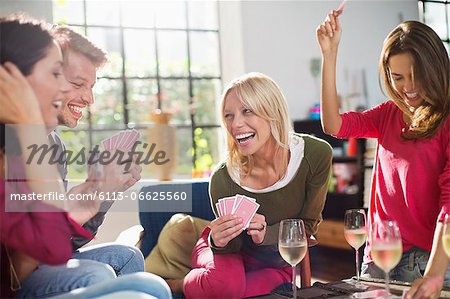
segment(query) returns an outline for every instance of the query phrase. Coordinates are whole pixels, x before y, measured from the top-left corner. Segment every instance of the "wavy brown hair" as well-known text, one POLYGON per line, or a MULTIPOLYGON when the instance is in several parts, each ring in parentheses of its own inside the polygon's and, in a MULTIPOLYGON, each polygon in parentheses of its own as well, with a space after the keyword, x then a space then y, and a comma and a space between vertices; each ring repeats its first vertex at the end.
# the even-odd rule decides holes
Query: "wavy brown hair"
POLYGON ((450 104, 450 66, 448 54, 439 36, 428 26, 420 22, 414 21, 405 21, 399 25, 389 34, 385 40, 381 54, 379 65, 379 83, 383 81, 387 92, 382 89, 383 93, 388 94, 399 108, 409 117, 411 123, 409 132, 402 132, 402 137, 409 140, 413 139, 429 138, 434 136, 438 130, 441 124, 449 114, 450 104), (424 100, 423 104, 412 112, 408 108, 401 95, 396 92, 392 84, 389 66, 389 61, 392 56, 404 53, 409 53, 413 62, 413 74, 415 82, 420 82, 420 95, 424 100))
MULTIPOLYGON (((280 162, 277 166, 277 173, 281 174, 280 179, 285 175, 289 160, 289 136, 292 131, 292 127, 288 112, 286 100, 279 86, 269 77, 260 73, 252 72, 237 78, 230 82, 223 92, 221 106, 222 121, 225 127, 224 111, 226 98, 233 89, 244 106, 249 108, 258 116, 268 121, 270 125, 271 134, 275 140, 278 146, 274 156, 281 155, 280 162)), ((242 156, 239 151, 235 139, 227 132, 228 155, 227 166, 232 167, 238 167, 241 172, 241 177, 245 177, 251 173, 253 166, 253 159, 252 155, 242 156)))

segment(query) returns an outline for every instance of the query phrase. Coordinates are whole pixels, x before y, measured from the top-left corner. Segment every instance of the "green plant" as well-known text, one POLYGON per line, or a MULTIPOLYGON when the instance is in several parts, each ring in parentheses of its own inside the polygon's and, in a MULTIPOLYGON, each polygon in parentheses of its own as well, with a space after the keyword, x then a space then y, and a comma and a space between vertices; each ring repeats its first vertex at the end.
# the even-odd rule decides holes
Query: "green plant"
POLYGON ((196 128, 194 131, 194 140, 196 147, 194 154, 196 155, 196 159, 194 164, 194 170, 202 171, 206 171, 210 170, 211 166, 213 165, 213 161, 208 144, 208 137, 206 133, 202 128, 196 128))

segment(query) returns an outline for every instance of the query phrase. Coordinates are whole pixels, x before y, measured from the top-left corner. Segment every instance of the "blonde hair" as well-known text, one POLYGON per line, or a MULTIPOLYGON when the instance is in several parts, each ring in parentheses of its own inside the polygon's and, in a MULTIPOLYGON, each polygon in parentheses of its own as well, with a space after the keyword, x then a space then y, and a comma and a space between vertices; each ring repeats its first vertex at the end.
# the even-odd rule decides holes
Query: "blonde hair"
POLYGON ((411 130, 402 133, 403 138, 408 139, 412 139, 429 138, 435 135, 441 124, 449 114, 450 104, 450 66, 448 53, 439 37, 431 28, 424 24, 416 21, 406 21, 397 26, 386 38, 382 50, 379 65, 379 84, 383 80, 387 93, 398 107, 411 119, 411 130), (413 61, 413 77, 416 82, 420 82, 421 94, 424 100, 423 104, 413 112, 408 109, 401 95, 396 92, 391 81, 389 65, 389 61, 392 56, 404 53, 409 53, 413 61))
POLYGON ((56 39, 60 45, 63 53, 64 58, 67 55, 68 51, 72 51, 81 54, 90 60, 94 65, 97 69, 101 68, 108 62, 108 58, 106 52, 102 49, 93 43, 85 36, 81 34, 76 32, 71 28, 67 26, 61 25, 57 25, 52 29, 56 39))
MULTIPOLYGON (((269 77, 261 73, 254 72, 246 74, 231 81, 225 89, 222 95, 221 105, 222 121, 225 127, 225 120, 224 113, 226 98, 233 89, 244 106, 252 110, 258 116, 269 122, 271 134, 279 147, 274 154, 274 158, 279 154, 281 158, 276 170, 280 175, 280 179, 285 175, 289 159, 289 137, 292 130, 292 125, 289 118, 286 100, 279 86, 269 77)), ((241 177, 245 177, 251 173, 254 163, 252 155, 242 156, 239 151, 233 136, 227 131, 227 137, 228 155, 227 166, 232 167, 238 167, 241 172, 241 177)))

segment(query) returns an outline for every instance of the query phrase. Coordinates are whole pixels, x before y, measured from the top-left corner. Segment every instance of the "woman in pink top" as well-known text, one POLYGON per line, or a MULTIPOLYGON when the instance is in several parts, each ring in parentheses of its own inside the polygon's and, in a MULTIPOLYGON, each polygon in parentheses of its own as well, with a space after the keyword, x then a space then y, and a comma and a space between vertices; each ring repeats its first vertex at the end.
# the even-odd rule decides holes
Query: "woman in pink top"
MULTIPOLYGON (((387 94, 392 99, 362 113, 352 112, 340 114, 336 88, 336 71, 337 53, 342 30, 339 20, 340 12, 332 11, 317 29, 317 37, 323 56, 321 114, 323 128, 326 133, 342 138, 357 137, 376 138, 378 142, 372 185, 372 193, 369 210, 369 225, 378 220, 395 220, 399 225, 402 237, 403 253, 401 261, 391 272, 391 279, 415 282, 408 295, 409 298, 437 298, 443 285, 450 286, 449 259, 444 252, 441 240, 444 215, 450 207, 450 120, 449 116, 450 98, 450 66, 448 54, 440 38, 430 27, 415 21, 406 21, 397 26, 386 38, 381 55, 379 69, 387 94)), ((383 278, 383 272, 373 264, 370 254, 370 244, 367 245, 361 273, 366 276, 383 278)))
POLYGON ((55 167, 45 163, 30 162, 25 164, 24 160, 30 153, 28 145, 34 144, 38 145, 48 143, 46 125, 55 125, 63 94, 67 88, 67 84, 62 73, 62 58, 59 46, 55 42, 45 24, 20 17, 0 18, 0 128, 1 132, 0 151, 0 249, 1 273, 0 298, 9 298, 20 289, 22 281, 35 269, 39 262, 51 264, 60 264, 66 262, 72 255, 71 236, 80 236, 91 238, 91 234, 84 230, 80 225, 90 218, 98 209, 98 204, 93 204, 92 210, 81 212, 72 204, 69 213, 63 210, 65 204, 61 201, 49 202, 45 204, 39 201, 21 201, 17 203, 7 203, 10 194, 50 193, 50 191, 63 192, 60 176, 55 167), (10 208, 18 208, 17 212, 11 212, 10 208))

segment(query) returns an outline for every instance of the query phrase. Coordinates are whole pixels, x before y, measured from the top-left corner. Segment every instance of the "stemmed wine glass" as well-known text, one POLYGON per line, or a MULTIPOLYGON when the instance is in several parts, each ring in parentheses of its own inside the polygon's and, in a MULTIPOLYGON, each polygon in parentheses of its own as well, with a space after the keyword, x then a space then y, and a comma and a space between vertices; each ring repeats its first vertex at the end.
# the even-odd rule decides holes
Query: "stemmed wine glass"
POLYGON ((300 219, 287 219, 280 222, 279 232, 278 247, 280 254, 284 260, 292 266, 292 282, 293 298, 297 298, 296 277, 296 265, 305 257, 307 249, 307 236, 305 230, 303 221, 300 219))
POLYGON ((367 238, 366 215, 364 209, 350 209, 345 212, 344 229, 344 234, 345 238, 350 245, 355 249, 356 261, 356 272, 357 282, 356 284, 358 287, 360 278, 359 269, 359 249, 365 242, 367 238))
POLYGON ((384 220, 382 221, 375 221, 373 224, 370 237, 371 243, 371 253, 374 263, 385 272, 385 289, 389 297, 389 271, 393 269, 400 261, 402 254, 402 242, 399 227, 395 221, 390 221, 384 220))

